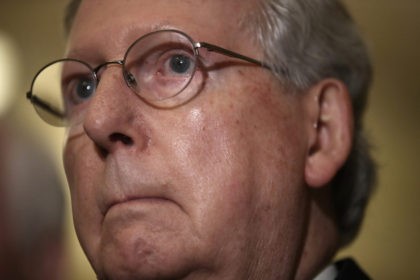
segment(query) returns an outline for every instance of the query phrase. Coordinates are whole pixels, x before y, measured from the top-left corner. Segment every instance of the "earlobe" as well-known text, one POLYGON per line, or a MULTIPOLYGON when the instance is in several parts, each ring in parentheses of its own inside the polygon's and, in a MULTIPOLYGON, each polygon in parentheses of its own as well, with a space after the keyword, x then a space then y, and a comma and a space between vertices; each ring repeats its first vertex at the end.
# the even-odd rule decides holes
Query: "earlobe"
POLYGON ((345 162, 349 154, 351 148, 353 135, 353 125, 352 108, 349 93, 346 86, 340 81, 335 79, 328 79, 320 82, 309 89, 306 107, 309 111, 312 117, 308 118, 313 125, 308 125, 309 133, 308 151, 305 169, 305 179, 308 186, 313 187, 322 187, 328 184, 345 162))

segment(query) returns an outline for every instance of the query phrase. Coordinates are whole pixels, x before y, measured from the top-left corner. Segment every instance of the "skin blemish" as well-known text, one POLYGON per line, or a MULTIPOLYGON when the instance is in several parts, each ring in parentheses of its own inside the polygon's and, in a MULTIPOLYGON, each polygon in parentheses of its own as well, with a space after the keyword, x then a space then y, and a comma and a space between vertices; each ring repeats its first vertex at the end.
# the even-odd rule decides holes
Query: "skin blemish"
POLYGON ((239 69, 238 71, 238 75, 242 77, 243 76, 245 75, 242 69, 239 69))

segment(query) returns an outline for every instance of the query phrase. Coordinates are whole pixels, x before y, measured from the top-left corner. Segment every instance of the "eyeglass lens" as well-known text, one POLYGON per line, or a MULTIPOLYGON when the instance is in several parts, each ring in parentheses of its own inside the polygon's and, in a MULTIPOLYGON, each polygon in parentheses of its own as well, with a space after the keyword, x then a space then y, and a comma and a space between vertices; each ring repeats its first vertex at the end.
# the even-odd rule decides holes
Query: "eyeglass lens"
MULTIPOLYGON (((123 76, 128 86, 144 100, 152 105, 160 107, 170 107, 179 105, 193 97, 198 92, 203 80, 202 73, 196 73, 197 63, 197 53, 190 38, 181 32, 164 30, 150 33, 137 40, 128 48, 123 61, 123 76)), ((81 61, 73 59, 63 59, 55 62, 43 68, 36 77, 32 85, 32 95, 43 103, 43 106, 35 106, 39 115, 48 123, 59 126, 65 124, 69 125, 76 124, 82 121, 90 100, 95 93, 103 71, 99 65, 97 74, 90 65, 81 61)), ((107 64, 103 64, 105 68, 107 64)))

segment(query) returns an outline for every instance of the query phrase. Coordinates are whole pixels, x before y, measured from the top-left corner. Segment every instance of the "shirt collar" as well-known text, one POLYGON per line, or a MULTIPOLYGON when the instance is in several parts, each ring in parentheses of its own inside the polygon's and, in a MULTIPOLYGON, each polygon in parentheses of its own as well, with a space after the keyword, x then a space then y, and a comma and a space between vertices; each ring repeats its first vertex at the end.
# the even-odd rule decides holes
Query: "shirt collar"
POLYGON ((337 267, 336 269, 335 265, 332 264, 328 266, 317 275, 314 279, 315 280, 332 280, 336 278, 338 274, 337 267))

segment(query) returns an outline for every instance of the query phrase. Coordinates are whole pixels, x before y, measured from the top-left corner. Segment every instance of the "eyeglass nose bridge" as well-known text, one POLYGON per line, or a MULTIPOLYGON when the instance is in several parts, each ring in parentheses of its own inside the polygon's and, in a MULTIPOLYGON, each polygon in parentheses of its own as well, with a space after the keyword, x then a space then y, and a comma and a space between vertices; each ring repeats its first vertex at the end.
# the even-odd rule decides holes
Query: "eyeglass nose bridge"
POLYGON ((110 65, 114 65, 112 64, 118 65, 122 67, 123 76, 125 81, 130 88, 137 85, 137 82, 134 76, 125 69, 124 64, 124 60, 114 60, 116 61, 111 61, 105 62, 99 65, 93 69, 93 71, 99 83, 99 73, 101 69, 110 65))
POLYGON ((102 68, 109 66, 114 64, 122 66, 124 69, 124 61, 122 60, 114 60, 116 61, 111 61, 105 62, 99 65, 93 69, 95 76, 98 76, 98 74, 102 68))

